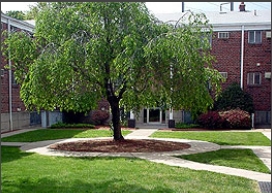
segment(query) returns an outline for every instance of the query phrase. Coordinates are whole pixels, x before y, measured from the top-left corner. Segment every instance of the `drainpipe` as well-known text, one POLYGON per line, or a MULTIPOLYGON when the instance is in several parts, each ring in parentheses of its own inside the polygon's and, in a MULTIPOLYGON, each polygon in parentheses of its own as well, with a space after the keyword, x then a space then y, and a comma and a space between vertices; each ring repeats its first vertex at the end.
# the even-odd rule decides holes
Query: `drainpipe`
POLYGON ((241 41, 241 75, 240 86, 243 91, 243 72, 244 58, 244 26, 242 26, 242 30, 241 41))
MULTIPOLYGON (((171 107, 169 109, 169 114, 168 127, 171 128, 175 128, 175 121, 173 115, 173 108, 171 103, 171 107)), ((170 63, 170 79, 173 79, 173 67, 170 63)), ((171 89, 171 93, 173 92, 173 88, 171 86, 170 91, 171 89)))
MULTIPOLYGON (((12 68, 10 56, 10 51, 8 51, 9 59, 8 58, 9 72, 9 128, 11 132, 13 129, 13 122, 12 107, 12 71, 11 66, 12 68)), ((10 23, 10 19, 8 17, 7 21, 8 27, 8 33, 10 33, 11 29, 10 23)))

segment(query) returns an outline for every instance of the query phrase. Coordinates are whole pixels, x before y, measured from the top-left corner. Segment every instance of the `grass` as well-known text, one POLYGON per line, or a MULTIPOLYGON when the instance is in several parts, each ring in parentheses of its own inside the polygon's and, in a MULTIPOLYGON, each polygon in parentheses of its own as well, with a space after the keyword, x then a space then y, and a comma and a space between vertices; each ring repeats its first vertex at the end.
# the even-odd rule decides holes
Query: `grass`
MULTIPOLYGON (((108 130, 96 130, 88 129, 90 130, 78 129, 74 129, 76 130, 70 129, 39 129, 41 130, 36 130, 7 137, 2 138, 1 141, 4 142, 32 142, 48 140, 60 139, 71 138, 86 138, 105 137, 111 137, 112 135, 112 131, 108 130)), ((129 134, 132 131, 127 130, 123 130, 121 134, 125 135, 129 134)))
POLYGON ((266 173, 270 174, 271 173, 269 169, 254 153, 251 149, 222 149, 212 152, 201 153, 188 155, 175 156, 177 157, 188 160, 207 164, 215 165, 224 166, 243 169, 259 172, 266 173))
POLYGON ((262 133, 258 132, 233 132, 211 131, 198 132, 192 131, 194 132, 186 131, 179 131, 173 132, 157 131, 151 135, 151 137, 158 138, 173 138, 186 139, 199 140, 211 142, 221 145, 239 145, 260 146, 271 146, 271 141, 265 136, 262 133))
POLYGON ((1 168, 1 172, 2 192, 9 193, 29 193, 33 192, 46 193, 56 192, 61 193, 72 193, 76 192, 81 193, 140 193, 180 193, 184 192, 189 193, 246 193, 260 193, 257 181, 235 176, 228 175, 205 171, 197 171, 184 168, 167 166, 167 165, 150 162, 145 160, 128 158, 79 158, 57 157, 45 156, 37 154, 22 152, 17 147, 1 147, 1 155, 2 159, 1 168))

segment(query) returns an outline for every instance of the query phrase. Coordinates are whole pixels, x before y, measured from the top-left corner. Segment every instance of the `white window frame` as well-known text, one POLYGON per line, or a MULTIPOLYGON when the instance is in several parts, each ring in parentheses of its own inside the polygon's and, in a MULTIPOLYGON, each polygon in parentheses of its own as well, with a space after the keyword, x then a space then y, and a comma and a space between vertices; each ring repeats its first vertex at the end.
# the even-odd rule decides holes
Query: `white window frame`
POLYGON ((248 31, 248 43, 251 44, 261 44, 262 42, 262 31, 248 31), (253 39, 252 40, 251 35, 253 35, 253 39), (259 41, 258 39, 259 37, 259 41))
POLYGON ((218 32, 218 38, 221 39, 228 39, 229 37, 229 32, 218 32))
POLYGON ((13 70, 12 72, 12 84, 13 86, 17 86, 18 84, 15 78, 15 75, 13 70))
POLYGON ((5 70, 3 69, 1 69, 1 77, 4 77, 4 74, 5 70))
POLYGON ((261 85, 262 74, 259 72, 248 72, 247 75, 247 84, 250 86, 257 85, 261 85))
POLYGON ((228 77, 228 73, 226 72, 219 72, 226 80, 228 77))
MULTIPOLYGON (((210 45, 209 45, 211 50, 212 46, 212 34, 208 37, 207 38, 208 40, 210 45)), ((206 34, 202 35, 201 35, 200 39, 201 37, 201 41, 205 41, 204 40, 206 34)))

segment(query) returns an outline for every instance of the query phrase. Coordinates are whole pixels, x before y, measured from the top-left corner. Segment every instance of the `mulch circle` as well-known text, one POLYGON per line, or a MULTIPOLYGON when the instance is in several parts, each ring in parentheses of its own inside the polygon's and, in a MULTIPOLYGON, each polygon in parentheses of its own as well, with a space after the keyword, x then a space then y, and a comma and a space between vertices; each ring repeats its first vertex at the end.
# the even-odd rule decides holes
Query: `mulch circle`
POLYGON ((85 140, 73 142, 58 143, 50 145, 49 148, 57 150, 68 151, 91 152, 110 152, 108 153, 115 152, 160 152, 175 151, 180 150, 187 149, 191 147, 189 144, 178 142, 164 141, 160 140, 138 139, 127 139, 120 141, 116 141, 112 139, 98 139, 94 140, 85 140))

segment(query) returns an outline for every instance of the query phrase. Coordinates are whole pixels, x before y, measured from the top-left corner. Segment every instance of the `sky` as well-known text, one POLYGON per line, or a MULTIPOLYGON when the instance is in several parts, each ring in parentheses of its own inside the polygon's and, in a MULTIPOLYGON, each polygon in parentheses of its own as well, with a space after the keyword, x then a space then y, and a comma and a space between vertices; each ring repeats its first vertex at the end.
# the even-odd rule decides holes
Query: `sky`
MULTIPOLYGON (((195 12, 208 11, 220 11, 220 3, 221 5, 222 11, 229 11, 230 9, 230 4, 227 2, 185 2, 184 5, 184 10, 190 10, 195 12)), ((151 13, 170 13, 181 12, 182 10, 182 3, 180 2, 146 2, 146 6, 147 6, 151 13)), ((35 2, 1 2, 1 10, 5 13, 6 11, 13 10, 25 11, 29 10, 29 5, 35 5, 35 2)), ((246 10, 250 11, 257 10, 271 10, 271 2, 244 2, 246 6, 246 10)), ((234 2, 234 11, 239 11, 239 6, 240 2, 234 2)))

